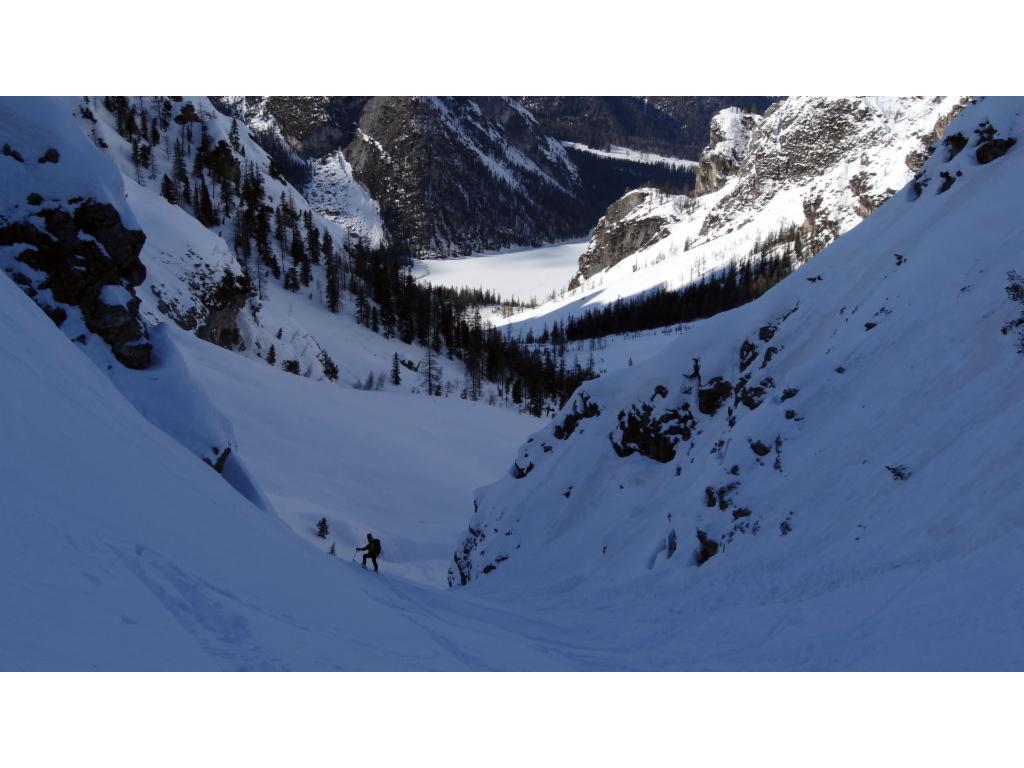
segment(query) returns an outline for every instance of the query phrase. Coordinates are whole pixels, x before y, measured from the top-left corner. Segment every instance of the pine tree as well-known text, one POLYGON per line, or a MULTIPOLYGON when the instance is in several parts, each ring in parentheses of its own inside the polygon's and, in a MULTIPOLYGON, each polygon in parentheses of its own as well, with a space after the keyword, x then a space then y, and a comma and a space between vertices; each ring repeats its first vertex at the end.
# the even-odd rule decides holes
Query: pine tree
POLYGON ((333 541, 332 544, 328 552, 328 554, 332 556, 336 556, 336 549, 335 544, 333 541))
POLYGON ((272 366, 276 364, 276 350, 274 345, 271 345, 267 354, 266 359, 267 363, 272 366))
POLYGON ((325 262, 325 264, 329 261, 334 254, 333 239, 329 231, 325 229, 321 241, 321 246, 325 262))
POLYGON ((315 264, 319 263, 321 252, 321 247, 319 233, 315 226, 310 225, 307 229, 307 251, 310 261, 315 264))
POLYGON ((293 229, 292 235, 291 252, 291 257, 294 264, 299 266, 306 258, 305 249, 300 235, 298 229, 293 229))
POLYGON ((440 396, 441 392, 441 369, 437 362, 436 357, 432 349, 428 348, 425 356, 421 362, 419 368, 420 368, 421 382, 425 389, 428 395, 433 395, 440 396))
POLYGON ((332 382, 337 381, 339 373, 339 369, 327 352, 325 350, 321 350, 319 357, 326 378, 332 382))
POLYGON ((205 181, 201 181, 199 189, 198 219, 206 226, 210 227, 218 225, 220 222, 215 210, 205 181))
POLYGON ((185 160, 185 156, 184 147, 180 139, 176 139, 174 147, 173 169, 175 180, 181 182, 188 182, 188 175, 185 160))
POLYGON ((325 517, 323 517, 316 523, 316 532, 317 536, 321 538, 326 539, 329 534, 329 526, 327 521, 325 517))
POLYGON ((177 204, 178 200, 177 190, 173 181, 165 174, 163 174, 161 182, 161 194, 166 200, 172 204, 177 204))
POLYGON ((284 286, 286 290, 297 292, 300 287, 298 275, 294 267, 290 267, 284 274, 284 286))
POLYGON ((340 306, 340 280, 337 257, 331 253, 325 256, 326 262, 326 271, 325 278, 326 282, 325 291, 325 296, 328 309, 334 313, 338 313, 340 306))
POLYGON ((141 163, 140 156, 139 143, 137 139, 133 139, 131 147, 131 160, 135 169, 137 183, 141 183, 141 173, 140 169, 141 163))
POLYGON ((239 152, 241 148, 237 119, 232 118, 231 126, 229 132, 229 141, 232 148, 235 152, 239 152))
POLYGON ((369 324, 370 314, 369 305, 364 288, 362 283, 359 283, 356 292, 356 319, 358 323, 365 326, 369 324))

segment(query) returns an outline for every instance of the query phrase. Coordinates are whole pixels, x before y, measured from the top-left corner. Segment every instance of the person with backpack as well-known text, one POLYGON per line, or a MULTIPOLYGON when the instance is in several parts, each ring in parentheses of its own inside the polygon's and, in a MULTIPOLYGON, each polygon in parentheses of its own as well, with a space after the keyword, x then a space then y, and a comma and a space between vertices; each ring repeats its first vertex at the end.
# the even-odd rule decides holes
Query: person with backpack
POLYGON ((382 549, 380 540, 376 538, 375 539, 371 533, 367 533, 367 544, 363 547, 356 548, 356 552, 360 551, 364 552, 362 559, 362 567, 366 569, 366 562, 368 558, 372 561, 375 572, 379 571, 378 567, 377 558, 381 555, 382 549))

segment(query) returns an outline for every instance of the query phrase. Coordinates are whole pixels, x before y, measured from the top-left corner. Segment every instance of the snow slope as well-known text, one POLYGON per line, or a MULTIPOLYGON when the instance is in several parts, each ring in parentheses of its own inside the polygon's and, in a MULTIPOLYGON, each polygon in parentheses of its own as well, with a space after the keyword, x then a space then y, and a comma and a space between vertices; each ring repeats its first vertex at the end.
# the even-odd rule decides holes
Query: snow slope
MULTIPOLYGON (((387 669, 482 668, 492 665, 556 668, 562 657, 543 644, 495 627, 516 624, 504 611, 448 598, 448 593, 366 573, 340 557, 332 559, 303 541, 274 515, 254 507, 186 449, 146 421, 112 384, 8 279, 0 280, 0 361, 5 397, 0 400, 0 478, 0 518, 5 534, 0 544, 0 608, 5 620, 0 639, 0 669, 246 669, 387 669)), ((245 366, 253 364, 219 349, 216 353, 245 366)))
POLYGON ((1024 522, 1015 485, 1024 470, 1024 402, 1013 395, 1024 387, 1024 362, 1011 326, 1023 310, 1008 294, 1010 270, 1021 270, 1024 224, 1019 215, 1024 164, 1018 143, 988 164, 978 162, 995 146, 978 131, 990 121, 998 141, 1024 133, 1024 99, 986 98, 966 109, 946 131, 968 142, 957 155, 940 147, 919 173, 920 196, 912 184, 791 277, 751 304, 692 325, 655 358, 584 385, 569 406, 519 450, 516 472, 477 494, 478 509, 452 575, 487 593, 530 592, 590 604, 604 594, 608 609, 663 600, 664 624, 636 628, 635 637, 647 647, 671 643, 681 660, 730 665, 860 668, 1020 668, 1024 661, 1024 590, 1018 577, 1024 564, 1024 522), (943 173, 955 181, 944 191, 943 173))
POLYGON ((533 418, 508 410, 453 398, 430 398, 409 393, 410 385, 378 392, 359 392, 286 374, 172 330, 166 343, 180 355, 190 376, 195 379, 231 427, 235 448, 273 511, 287 521, 297 534, 324 551, 335 541, 340 556, 348 560, 370 530, 386 543, 385 571, 438 587, 444 585, 453 543, 460 539, 475 488, 502 474, 511 451, 541 422, 533 418), (333 533, 325 542, 313 537, 314 525, 322 517, 326 517, 333 533))
POLYGON ((741 153, 730 143, 737 135, 734 109, 713 121, 717 149, 719 138, 731 156, 743 159, 738 171, 718 189, 696 197, 676 196, 648 197, 623 219, 641 226, 646 219, 656 221, 661 234, 646 239, 644 247, 591 276, 560 298, 514 319, 513 323, 545 316, 547 322, 658 288, 677 289, 750 254, 767 239, 783 230, 799 229, 806 258, 853 226, 913 177, 916 163, 960 100, 956 97, 833 98, 825 97, 791 97, 769 110, 763 118, 752 118, 756 126, 748 135, 749 146, 741 153))
POLYGON ((339 149, 314 161, 311 165, 312 176, 305 189, 305 194, 311 206, 325 218, 338 223, 349 233, 373 246, 379 245, 384 238, 383 226, 379 205, 355 179, 350 165, 344 155, 343 150, 339 149))
MULTIPOLYGON (((1022 525, 1015 484, 1023 469, 1022 341, 1007 271, 1021 268, 1021 146, 1004 153, 979 125, 990 119, 998 139, 1024 132, 1021 99, 985 99, 960 116, 946 134, 966 137, 962 152, 941 146, 911 185, 794 275, 749 306, 674 331, 613 339, 592 350, 608 374, 582 388, 601 411, 593 415, 581 396, 513 456, 509 450, 538 422, 456 400, 414 397, 403 387, 363 393, 293 375, 209 344, 162 320, 156 300, 145 298, 155 363, 142 372, 118 368, 103 345, 72 343, 12 282, 0 278, 0 526, 1 669, 1017 669, 1024 665, 1024 589, 1020 585, 1022 525), (471 502, 468 490, 504 468, 506 478, 478 493, 471 538, 457 554, 468 589, 428 588, 471 502), (386 577, 363 573, 345 555, 366 529, 382 533, 386 577), (328 517, 340 557, 329 558, 310 528, 319 515, 328 517), (232 449, 219 474, 200 459, 216 462, 232 449)), ((297 354, 305 329, 337 359, 344 379, 415 348, 384 340, 304 296, 271 285, 249 351, 273 339, 297 354)), ((137 292, 177 280, 176 265, 159 266, 181 249, 213 254, 224 240, 185 217, 178 220, 152 190, 108 174, 112 187, 97 187, 153 233, 146 243, 147 280, 137 292)), ((93 149, 69 134, 69 160, 93 149)), ((21 205, 24 188, 9 193, 9 206, 21 205)), ((125 300, 114 286, 104 300, 125 300)))

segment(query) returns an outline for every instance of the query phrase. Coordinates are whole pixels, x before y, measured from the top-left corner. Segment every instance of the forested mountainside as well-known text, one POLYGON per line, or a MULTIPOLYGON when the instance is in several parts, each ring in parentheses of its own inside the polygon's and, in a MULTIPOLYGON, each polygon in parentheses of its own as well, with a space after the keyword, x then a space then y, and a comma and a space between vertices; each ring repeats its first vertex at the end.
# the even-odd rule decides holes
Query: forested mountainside
POLYGON ((615 145, 677 158, 695 159, 705 145, 712 116, 726 107, 737 107, 750 112, 763 112, 776 98, 761 96, 693 96, 545 97, 519 97, 521 102, 532 112, 545 131, 559 140, 577 142, 596 148, 606 148, 615 145))
POLYGON ((80 99, 12 99, 4 102, 3 161, 9 168, 2 222, 5 270, 65 332, 105 366, 111 353, 122 364, 141 369, 150 365, 150 329, 166 320, 207 340, 291 373, 349 387, 415 390, 423 395, 481 400, 540 415, 560 405, 589 373, 584 359, 505 337, 482 321, 480 308, 499 301, 492 293, 417 284, 412 277, 409 250, 371 246, 357 233, 315 212, 238 120, 220 113, 203 97, 89 97, 80 99), (48 144, 37 152, 45 161, 23 162, 47 136, 48 144))
POLYGON ((413 250, 418 257, 449 256, 586 235, 599 213, 626 189, 649 183, 680 192, 693 185, 692 175, 685 169, 624 159, 601 158, 565 148, 516 99, 501 97, 454 98, 342 97, 216 97, 216 105, 245 121, 288 178, 303 190, 317 211, 349 228, 375 246, 386 236, 391 245, 413 250))
MULTIPOLYGON (((476 513, 449 577, 454 584, 488 583, 487 591, 532 588, 576 594, 581 602, 616 586, 636 596, 661 593, 675 642, 758 647, 758 659, 784 652, 812 664, 845 658, 854 666, 882 658, 899 667, 942 667, 974 647, 989 664, 1020 664, 1021 627, 1006 624, 1006 606, 1024 599, 1015 579, 1024 533, 1013 484, 1024 469, 1020 440, 1024 402, 991 394, 1024 387, 1021 252, 1024 228, 1018 209, 1024 189, 1018 139, 1024 127, 1021 99, 983 98, 973 101, 923 153, 930 155, 913 177, 864 221, 820 252, 803 268, 748 305, 693 324, 652 360, 584 384, 555 420, 524 443, 506 477, 476 495, 476 513)), ((877 155, 852 171, 873 171, 886 190, 891 166, 877 155)), ((762 153, 770 135, 785 146, 786 136, 761 134, 754 151, 762 153)), ((843 149, 840 136, 831 137, 838 155, 843 149)))

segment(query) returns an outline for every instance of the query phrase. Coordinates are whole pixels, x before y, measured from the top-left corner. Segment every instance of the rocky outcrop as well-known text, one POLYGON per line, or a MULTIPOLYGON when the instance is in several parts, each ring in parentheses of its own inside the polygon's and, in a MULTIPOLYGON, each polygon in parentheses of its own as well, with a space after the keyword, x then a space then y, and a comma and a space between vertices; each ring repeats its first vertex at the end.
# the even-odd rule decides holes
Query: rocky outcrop
POLYGON ((786 190, 802 189, 803 220, 798 222, 809 246, 801 258, 811 257, 884 202, 904 184, 916 161, 911 155, 928 152, 936 134, 962 107, 962 100, 946 97, 851 97, 847 98, 799 97, 773 105, 750 133, 745 157, 736 172, 736 182, 707 213, 699 235, 709 238, 752 219, 786 190))
POLYGON ((733 107, 721 111, 712 118, 710 125, 710 141, 700 155, 695 191, 698 196, 721 188, 727 178, 738 171, 746 157, 751 134, 762 119, 759 115, 742 111, 741 109, 733 107))
POLYGON ((980 125, 976 132, 978 139, 976 153, 976 159, 978 163, 983 165, 1001 157, 1017 142, 1015 138, 996 138, 997 130, 987 122, 980 125))
POLYGON ((569 283, 570 290, 582 284, 588 277, 612 266, 627 256, 655 242, 668 234, 666 227, 668 221, 662 217, 638 215, 654 201, 661 197, 655 189, 641 189, 632 191, 613 203, 598 222, 587 250, 580 257, 578 270, 569 283))
POLYGON ((43 278, 10 269, 15 280, 59 326, 67 319, 62 305, 77 306, 88 329, 105 340, 118 360, 127 367, 141 369, 150 365, 151 348, 145 326, 139 316, 139 300, 132 289, 145 279, 145 268, 138 257, 146 238, 143 232, 126 228, 114 206, 89 199, 68 209, 55 207, 34 211, 31 217, 0 227, 0 245, 25 245, 15 259, 42 274, 43 278))
POLYGON ((198 337, 228 349, 237 349, 243 344, 237 324, 238 314, 245 305, 250 293, 250 283, 247 278, 225 271, 216 286, 201 296, 201 303, 206 312, 205 319, 195 332, 198 337))
POLYGON ((668 408, 656 416, 654 407, 649 401, 631 405, 629 412, 620 412, 616 429, 610 436, 612 446, 618 456, 625 457, 635 453, 665 464, 675 458, 677 444, 681 441, 690 441, 697 423, 687 402, 678 408, 668 408))
POLYGON ((273 96, 267 97, 249 96, 245 97, 210 97, 218 109, 241 119, 258 131, 276 128, 284 142, 298 155, 305 159, 321 157, 347 145, 353 139, 360 112, 370 97, 310 96, 273 96))

